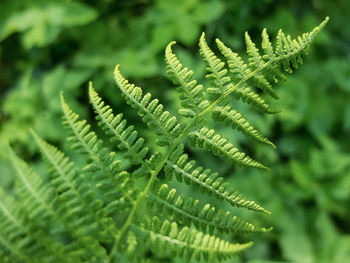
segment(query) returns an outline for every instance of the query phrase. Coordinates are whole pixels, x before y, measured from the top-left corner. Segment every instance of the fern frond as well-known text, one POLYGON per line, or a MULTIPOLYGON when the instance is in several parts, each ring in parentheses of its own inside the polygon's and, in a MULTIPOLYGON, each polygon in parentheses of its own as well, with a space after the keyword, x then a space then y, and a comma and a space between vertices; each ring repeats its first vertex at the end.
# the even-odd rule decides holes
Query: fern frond
POLYGON ((133 180, 126 171, 120 171, 121 161, 116 158, 116 154, 110 151, 102 146, 103 142, 99 140, 96 134, 90 130, 90 125, 87 124, 86 120, 79 120, 79 115, 73 112, 69 106, 65 101, 62 92, 61 95, 61 102, 64 115, 64 126, 71 132, 71 136, 67 139, 72 143, 72 148, 76 149, 80 152, 88 156, 88 165, 84 167, 84 171, 87 172, 96 180, 98 188, 103 188, 106 197, 110 200, 115 200, 125 196, 131 203, 134 202, 134 197, 135 192, 132 190, 133 180))
POLYGON ((19 206, 16 205, 15 200, 11 197, 5 194, 2 188, 0 188, 0 245, 6 250, 3 250, 9 258, 19 261, 19 260, 28 261, 28 255, 26 255, 25 251, 28 250, 35 252, 40 249, 33 239, 31 235, 27 235, 27 231, 23 225, 21 221, 20 216, 19 206), (18 239, 21 242, 17 242, 18 239))
POLYGON ((16 173, 18 179, 16 183, 18 195, 21 197, 22 203, 21 205, 28 211, 28 217, 32 219, 36 218, 41 217, 41 220, 47 220, 52 217, 56 217, 56 213, 51 205, 53 200, 53 191, 48 187, 43 186, 42 180, 23 160, 19 159, 11 149, 9 149, 9 155, 16 173))
POLYGON ((229 106, 228 105, 224 107, 217 106, 213 112, 213 118, 216 120, 222 121, 227 125, 231 126, 232 128, 237 129, 241 131, 245 134, 259 141, 270 145, 274 148, 276 148, 274 144, 261 134, 255 127, 250 124, 242 114, 233 109, 229 106))
POLYGON ((196 80, 191 80, 194 73, 186 67, 182 65, 172 50, 172 46, 177 43, 174 41, 169 43, 165 51, 165 60, 167 68, 167 72, 169 76, 175 85, 180 85, 178 89, 180 93, 181 104, 183 108, 179 109, 179 113, 185 117, 192 118, 196 115, 198 117, 199 113, 209 106, 209 103, 206 98, 202 85, 198 84, 196 80))
POLYGON ((251 72, 249 68, 238 54, 234 52, 229 48, 220 40, 217 37, 216 42, 216 43, 221 53, 222 53, 226 60, 231 73, 232 73, 232 79, 235 83, 247 77, 251 72))
POLYGON ((209 169, 205 169, 202 167, 196 165, 196 161, 189 159, 187 154, 183 154, 183 145, 181 145, 171 155, 164 170, 168 180, 170 181, 174 175, 179 182, 183 181, 187 184, 189 184, 215 196, 219 199, 224 199, 233 206, 239 207, 243 207, 248 209, 266 213, 271 213, 254 202, 248 200, 237 191, 230 187, 228 183, 224 183, 224 177, 219 177, 217 173, 213 172, 209 169))
POLYGON ((258 204, 245 198, 216 173, 197 165, 184 151, 184 143, 188 138, 193 146, 205 149, 217 156, 225 158, 241 166, 269 169, 240 151, 228 140, 206 126, 206 120, 210 116, 256 140, 274 147, 273 143, 266 138, 240 113, 231 105, 231 94, 265 113, 276 113, 267 101, 252 88, 258 88, 276 98, 275 83, 285 79, 285 72, 291 72, 302 63, 302 57, 318 33, 327 22, 328 18, 311 32, 294 39, 279 31, 276 38, 276 46, 272 44, 265 28, 262 32, 261 49, 253 42, 248 33, 244 34, 249 60, 245 61, 216 38, 217 45, 226 61, 227 65, 210 49, 203 33, 199 41, 200 52, 207 67, 207 78, 212 83, 206 90, 193 79, 193 71, 182 65, 172 49, 174 41, 167 46, 165 53, 167 72, 179 91, 181 103, 179 114, 188 119, 183 124, 163 108, 161 104, 148 93, 144 95, 141 88, 129 83, 121 74, 117 65, 114 72, 116 82, 128 104, 137 110, 142 119, 156 134, 158 144, 165 147, 160 151, 150 153, 144 139, 139 136, 133 125, 128 125, 122 114, 115 115, 110 107, 104 103, 90 83, 89 98, 99 124, 105 133, 115 140, 119 149, 129 161, 125 171, 115 152, 105 147, 89 124, 70 108, 61 94, 61 103, 64 115, 64 125, 70 132, 69 140, 73 148, 82 154, 83 167, 77 166, 59 150, 46 142, 33 132, 33 136, 49 169, 50 179, 47 184, 23 161, 10 150, 10 157, 17 172, 16 199, 0 190, 0 259, 5 262, 67 262, 71 263, 88 262, 100 263, 117 262, 143 262, 149 245, 155 254, 163 253, 184 257, 186 262, 193 258, 213 262, 230 258, 252 244, 234 244, 224 240, 221 236, 251 232, 266 232, 271 229, 257 227, 233 215, 233 212, 219 209, 212 205, 177 193, 177 189, 161 184, 158 178, 164 174, 169 181, 175 176, 179 182, 184 182, 223 202, 227 202, 233 207, 244 208, 259 212, 270 213, 258 204), (139 175, 146 181, 142 190, 137 188, 145 183, 136 181, 139 175))
POLYGON ((278 113, 280 111, 274 109, 262 98, 255 92, 249 87, 245 85, 241 85, 247 87, 241 88, 237 88, 234 93, 234 94, 237 99, 241 99, 245 103, 253 105, 256 109, 265 113, 274 114, 274 113, 278 113))
POLYGON ((90 100, 97 115, 96 118, 99 122, 99 124, 108 135, 113 136, 112 141, 117 141, 119 149, 124 152, 126 156, 132 163, 136 164, 140 164, 141 166, 137 173, 145 176, 151 172, 151 169, 146 161, 146 157, 149 150, 145 145, 145 141, 141 136, 139 139, 137 131, 135 131, 133 125, 127 127, 127 121, 124 119, 122 114, 114 115, 112 110, 109 105, 106 105, 93 88, 91 81, 89 87, 89 92, 90 100))
MULTIPOLYGON (((71 247, 70 254, 77 254, 80 247, 91 247, 93 252, 92 254, 86 253, 80 257, 85 258, 90 258, 97 255, 100 259, 105 256, 105 252, 95 240, 88 240, 82 235, 77 232, 76 229, 71 226, 71 220, 66 221, 64 217, 58 213, 56 209, 61 207, 58 203, 54 206, 55 202, 52 189, 48 186, 44 185, 40 177, 22 160, 15 155, 10 148, 10 157, 17 174, 17 190, 18 194, 21 198, 21 206, 27 213, 32 224, 37 224, 41 228, 43 227, 42 222, 47 222, 47 226, 51 228, 50 231, 58 233, 57 229, 63 226, 75 237, 78 238, 76 244, 77 248, 71 247), (55 224, 59 224, 61 226, 55 226, 55 224)), ((78 262, 76 256, 73 262, 78 262)), ((63 229, 58 231, 63 232, 63 229)))
POLYGON ((0 236, 4 237, 4 243, 11 252, 19 259, 26 261, 30 259, 33 253, 37 259, 42 258, 48 258, 53 257, 57 259, 72 263, 73 259, 69 253, 69 247, 67 244, 66 246, 50 237, 45 236, 46 233, 40 229, 33 229, 33 222, 28 221, 20 207, 22 207, 10 196, 6 196, 3 190, 0 188, 0 217, 1 221, 0 226, 0 236))
POLYGON ((0 230, 0 257, 3 261, 5 263, 10 263, 27 262, 28 258, 27 260, 24 255, 21 254, 15 245, 10 243, 2 233, 0 230))
POLYGON ((232 86, 231 82, 231 78, 227 74, 227 70, 225 67, 225 63, 221 61, 209 47, 205 39, 205 33, 202 33, 199 41, 200 53, 202 56, 204 61, 206 62, 207 68, 206 67, 208 74, 206 75, 206 79, 213 80, 215 87, 209 87, 206 91, 211 97, 214 101, 216 99, 225 92, 232 86))
POLYGON ((266 59, 274 59, 275 57, 275 55, 273 47, 268 34, 266 28, 264 28, 261 35, 262 41, 261 46, 264 52, 263 58, 266 59))
POLYGON ((141 88, 129 83, 121 74, 119 70, 119 65, 117 65, 114 74, 116 82, 127 102, 134 108, 138 110, 139 117, 140 115, 143 121, 151 128, 156 129, 157 133, 161 138, 157 140, 158 144, 162 146, 169 145, 173 145, 175 139, 179 137, 179 136, 183 130, 182 126, 177 120, 175 116, 171 116, 169 112, 163 110, 163 105, 159 103, 158 99, 153 99, 150 93, 145 94, 144 96, 141 88))
POLYGON ((26 260, 23 256, 13 244, 9 243, 7 239, 2 234, 0 230, 0 258, 6 263, 10 263, 14 262, 17 263, 21 261, 24 262, 26 262, 26 260))
POLYGON ((158 215, 166 211, 169 217, 177 222, 190 226, 192 224, 198 229, 213 234, 214 230, 225 234, 230 233, 242 232, 246 233, 251 232, 266 232, 272 229, 259 228, 250 223, 238 218, 237 216, 232 216, 230 211, 217 210, 214 206, 207 204, 200 208, 198 199, 189 198, 182 195, 177 195, 175 188, 169 190, 168 184, 164 184, 155 186, 155 193, 148 193, 148 205, 150 209, 155 208, 158 215))
MULTIPOLYGON (((230 71, 232 73, 233 81, 239 84, 241 80, 248 79, 251 74, 251 71, 239 55, 226 46, 223 42, 218 39, 216 39, 217 46, 225 58, 230 71)), ((255 106, 259 110, 263 112, 270 113, 275 113, 276 111, 272 109, 270 105, 262 98, 249 87, 244 83, 233 91, 237 99, 242 99, 242 101, 255 106)))
POLYGON ((229 140, 216 133, 214 129, 208 129, 207 127, 203 127, 198 131, 194 131, 190 133, 190 138, 193 145, 198 147, 203 148, 211 152, 216 156, 223 157, 238 164, 239 166, 244 167, 253 167, 267 170, 270 169, 248 156, 244 153, 235 148, 233 144, 229 142, 229 140))
MULTIPOLYGON (((276 58, 273 47, 266 29, 265 27, 262 32, 261 38, 262 38, 261 46, 265 54, 261 57, 266 60, 275 60, 276 58)), ((277 63, 272 63, 271 65, 266 68, 266 72, 269 76, 270 74, 270 79, 274 79, 275 82, 278 82, 279 80, 286 81, 287 79, 286 77, 280 69, 279 71, 279 64, 277 63)))
POLYGON ((32 132, 33 136, 46 163, 52 177, 51 182, 57 193, 60 201, 66 204, 60 206, 61 209, 60 213, 65 216, 65 221, 72 221, 79 232, 86 235, 97 236, 100 238, 105 235, 100 232, 102 227, 105 223, 101 222, 103 219, 102 214, 103 201, 97 198, 94 192, 91 191, 89 186, 84 182, 82 177, 77 172, 73 163, 61 152, 55 147, 42 140, 39 136, 32 132))
MULTIPOLYGON (((260 88, 270 93, 275 98, 279 98, 272 87, 271 78, 276 82, 279 80, 285 80, 285 77, 282 72, 282 67, 284 71, 291 73, 293 68, 297 68, 302 62, 302 54, 307 52, 307 50, 313 41, 315 37, 328 21, 328 16, 324 21, 310 33, 306 33, 296 39, 292 40, 290 36, 285 36, 281 29, 276 36, 276 49, 274 50, 265 29, 262 33, 262 48, 264 52, 263 56, 260 55, 259 51, 246 32, 245 38, 246 36, 247 51, 249 56, 249 65, 248 67, 239 56, 228 48, 219 40, 216 41, 220 50, 227 60, 230 71, 233 75, 233 79, 237 82, 227 91, 227 95, 247 87, 247 82, 251 81, 260 88)), ((264 109, 264 107, 260 107, 259 108, 264 109)))
MULTIPOLYGON (((247 53, 249 57, 249 65, 251 69, 251 71, 264 67, 265 60, 264 62, 263 58, 260 55, 259 51, 256 47, 254 42, 251 39, 247 31, 245 34, 245 40, 247 49, 247 53)), ((266 79, 265 75, 259 72, 260 73, 257 73, 253 76, 255 84, 257 85, 257 87, 266 92, 274 98, 277 99, 279 98, 276 92, 273 88, 270 82, 266 79)))
POLYGON ((198 262, 202 258, 211 262, 218 260, 223 260, 228 259, 234 256, 238 253, 252 245, 252 242, 244 244, 233 244, 217 237, 202 233, 202 232, 186 227, 179 229, 178 223, 166 220, 161 222, 158 217, 153 217, 153 219, 146 218, 139 224, 133 224, 132 227, 143 235, 145 240, 145 243, 150 245, 151 249, 158 252, 169 253, 174 256, 184 257, 189 261, 193 256, 198 262))

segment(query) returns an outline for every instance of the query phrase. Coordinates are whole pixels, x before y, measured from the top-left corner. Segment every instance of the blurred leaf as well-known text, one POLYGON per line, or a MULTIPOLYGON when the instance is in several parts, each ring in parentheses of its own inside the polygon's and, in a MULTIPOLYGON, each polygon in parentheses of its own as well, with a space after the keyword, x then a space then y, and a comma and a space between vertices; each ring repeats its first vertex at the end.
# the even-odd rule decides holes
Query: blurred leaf
POLYGON ((283 233, 281 237, 281 242, 282 248, 285 258, 291 262, 300 263, 310 263, 314 262, 314 256, 311 245, 311 240, 307 237, 306 233, 302 231, 301 226, 294 225, 294 226, 287 230, 287 232, 283 233))
POLYGON ((0 24, 0 41, 2 41, 12 34, 18 32, 23 32, 23 42, 26 48, 31 48, 34 46, 43 46, 52 42, 65 27, 69 27, 81 25, 88 23, 95 19, 97 15, 95 11, 91 8, 82 3, 77 2, 57 1, 38 1, 29 7, 22 10, 9 10, 8 16, 0 24))

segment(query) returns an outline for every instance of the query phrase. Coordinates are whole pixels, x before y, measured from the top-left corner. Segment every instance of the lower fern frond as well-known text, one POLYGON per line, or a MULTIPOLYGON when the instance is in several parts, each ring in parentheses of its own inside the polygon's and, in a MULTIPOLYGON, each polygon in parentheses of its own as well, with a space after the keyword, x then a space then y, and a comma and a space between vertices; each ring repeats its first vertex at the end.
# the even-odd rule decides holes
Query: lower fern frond
POLYGON ((110 200, 115 200, 124 196, 129 199, 130 202, 134 202, 134 195, 136 194, 132 187, 134 183, 129 174, 125 171, 120 171, 121 165, 121 161, 118 160, 115 153, 102 146, 103 143, 94 132, 90 131, 90 125, 87 125, 86 120, 79 120, 79 115, 73 112, 64 100, 62 93, 61 94, 61 99, 64 116, 64 125, 71 133, 71 137, 67 138, 72 144, 73 148, 78 150, 88 156, 88 164, 82 169, 86 172, 97 182, 96 187, 99 188, 103 188, 104 195, 110 200))
MULTIPOLYGON (((72 227, 70 219, 67 220, 64 215, 57 213, 63 209, 64 204, 61 204, 54 199, 53 191, 49 185, 44 185, 41 179, 24 161, 20 159, 10 150, 10 156, 17 175, 16 191, 21 199, 21 207, 27 214, 30 220, 32 226, 42 229, 44 226, 51 229, 46 230, 52 232, 56 235, 63 235, 67 231, 76 239, 74 246, 70 248, 70 254, 74 254, 74 262, 79 262, 76 255, 82 247, 91 247, 93 252, 91 254, 84 252, 84 255, 79 256, 82 258, 90 258, 97 255, 100 260, 105 256, 105 251, 94 239, 87 240, 86 236, 82 235, 76 228, 72 227)), ((48 235, 44 230, 42 236, 48 235)), ((64 260, 67 262, 68 258, 64 260)))
POLYGON ((254 232, 266 232, 272 229, 260 228, 235 216, 232 216, 231 212, 227 211, 219 210, 209 204, 204 205, 201 209, 199 206, 199 201, 190 197, 186 197, 183 195, 177 195, 175 188, 169 190, 168 185, 164 184, 163 185, 154 187, 155 189, 155 193, 148 193, 148 205, 152 210, 154 207, 159 215, 166 211, 169 217, 177 222, 190 226, 193 224, 196 228, 206 233, 214 234, 214 229, 221 233, 229 234, 228 233, 233 234, 239 232, 247 233, 254 232))
POLYGON ((19 159, 11 149, 9 149, 10 157, 17 176, 16 187, 16 191, 23 201, 21 202, 22 207, 28 210, 28 217, 31 219, 35 219, 39 217, 43 221, 52 219, 53 218, 57 219, 57 215, 55 211, 52 206, 53 196, 53 191, 48 187, 43 186, 43 183, 41 179, 23 160, 19 159))
POLYGON ((69 254, 70 244, 64 244, 46 235, 47 233, 37 226, 34 225, 32 221, 28 220, 24 215, 24 210, 21 209, 19 204, 11 197, 6 196, 2 189, 0 189, 0 217, 1 221, 0 226, 0 236, 6 237, 6 242, 3 243, 14 255, 22 259, 29 260, 32 253, 38 258, 48 258, 53 257, 54 259, 65 260, 68 262, 73 263, 73 259, 69 254))
POLYGON ((3 261, 5 263, 10 263, 27 262, 28 260, 28 258, 19 251, 15 244, 11 244, 8 239, 9 239, 6 235, 5 237, 1 231, 0 232, 0 257, 3 261))
POLYGON ((234 244, 214 236, 209 235, 187 227, 179 228, 176 222, 171 223, 170 221, 166 220, 162 222, 156 216, 151 220, 147 217, 139 224, 133 224, 132 228, 143 236, 146 244, 149 244, 151 249, 156 252, 162 251, 165 254, 169 253, 173 256, 185 257, 188 261, 193 257, 199 262, 202 258, 211 262, 217 260, 223 260, 231 258, 252 245, 252 242, 244 244, 234 244))
POLYGON ((96 195, 84 181, 83 177, 80 176, 75 169, 75 165, 61 152, 58 149, 44 141, 33 132, 33 135, 48 166, 50 173, 52 176, 51 182, 58 195, 59 201, 61 204, 59 212, 65 215, 65 220, 71 221, 72 227, 81 225, 85 226, 77 229, 83 234, 93 236, 100 240, 109 239, 110 231, 115 232, 114 223, 109 219, 103 217, 103 201, 97 198, 96 195))

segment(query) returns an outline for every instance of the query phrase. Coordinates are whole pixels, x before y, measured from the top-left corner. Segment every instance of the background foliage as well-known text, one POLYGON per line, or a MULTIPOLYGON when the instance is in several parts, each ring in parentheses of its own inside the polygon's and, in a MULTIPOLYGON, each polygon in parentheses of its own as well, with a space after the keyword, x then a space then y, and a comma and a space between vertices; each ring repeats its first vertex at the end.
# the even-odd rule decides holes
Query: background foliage
MULTIPOLYGON (((247 29, 254 40, 258 40, 262 29, 266 27, 269 33, 276 33, 279 28, 294 36, 310 30, 329 14, 330 22, 318 38, 302 69, 279 88, 281 113, 265 118, 251 110, 248 116, 277 146, 277 152, 263 145, 255 145, 258 154, 256 158, 269 165, 273 169, 268 173, 238 168, 215 159, 204 159, 200 151, 192 153, 199 162, 208 163, 230 179, 232 184, 249 198, 257 201, 273 212, 271 216, 257 216, 250 213, 243 216, 259 225, 274 226, 272 233, 249 236, 256 241, 254 247, 246 251, 238 261, 248 261, 252 263, 273 262, 350 262, 350 103, 350 29, 349 25, 350 2, 346 0, 281 1, 265 0, 259 1, 187 0, 79 1, 31 0, 4 0, 0 4, 0 183, 8 189, 12 189, 14 176, 4 146, 6 142, 11 143, 19 154, 34 165, 39 172, 42 168, 37 164, 38 156, 28 131, 31 127, 47 140, 64 149, 64 139, 66 135, 61 125, 61 113, 58 94, 62 89, 74 109, 88 119, 92 118, 87 106, 87 81, 93 80, 95 88, 117 111, 126 113, 130 119, 136 119, 136 115, 127 110, 113 82, 112 72, 116 63, 120 64, 124 73, 131 81, 139 84, 171 108, 178 102, 170 81, 166 79, 163 59, 164 49, 170 41, 175 40, 179 43, 177 52, 183 63, 194 69, 199 79, 204 75, 204 64, 200 61, 197 44, 201 32, 205 30, 208 40, 213 41, 217 36, 237 51, 244 51, 243 35, 247 29)), ((249 151, 251 146, 241 134, 224 131, 226 136, 232 138, 249 151)))

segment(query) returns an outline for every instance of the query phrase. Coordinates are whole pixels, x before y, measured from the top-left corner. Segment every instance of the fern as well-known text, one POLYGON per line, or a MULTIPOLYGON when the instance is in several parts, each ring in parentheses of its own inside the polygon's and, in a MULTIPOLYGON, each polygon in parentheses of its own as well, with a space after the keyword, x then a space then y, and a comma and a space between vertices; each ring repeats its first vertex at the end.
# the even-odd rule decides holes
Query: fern
POLYGON ((209 168, 198 165, 195 160, 191 160, 184 146, 187 139, 195 147, 199 147, 238 166, 268 170, 267 166, 255 160, 240 150, 236 144, 218 133, 206 121, 209 117, 241 132, 253 140, 275 147, 245 116, 234 108, 232 97, 242 101, 265 113, 279 112, 270 106, 268 96, 278 99, 275 83, 286 79, 285 73, 290 73, 302 63, 302 56, 307 50, 317 34, 327 23, 327 19, 312 31, 292 40, 280 30, 277 35, 274 49, 265 28, 262 33, 262 53, 246 32, 245 37, 248 59, 244 60, 217 38, 216 43, 221 55, 215 54, 210 48, 203 33, 199 41, 200 53, 207 67, 207 78, 210 84, 207 88, 193 79, 193 71, 182 65, 173 50, 175 42, 171 42, 166 48, 165 59, 168 75, 178 89, 181 103, 180 119, 165 110, 162 104, 149 93, 144 94, 141 88, 129 82, 122 74, 117 64, 114 74, 117 85, 126 101, 134 109, 149 128, 157 134, 158 152, 140 136, 133 125, 129 125, 121 113, 115 114, 110 106, 106 105, 90 83, 89 88, 89 98, 99 125, 115 144, 117 148, 106 147, 88 123, 72 110, 61 93, 64 126, 69 132, 68 141, 83 161, 76 164, 55 147, 44 141, 32 130, 32 134, 47 166, 50 179, 47 183, 10 149, 10 156, 17 174, 15 195, 11 196, 0 189, 0 256, 3 262, 136 262, 144 260, 148 249, 156 256, 168 255, 211 262, 228 259, 251 246, 252 242, 236 243, 228 235, 239 233, 266 232, 273 229, 254 225, 234 215, 234 211, 219 209, 213 205, 185 195, 171 185, 173 178, 234 207, 247 209, 258 212, 270 213, 267 209, 243 196, 220 176, 209 168), (125 156, 126 164, 118 158, 121 154, 125 156), (142 189, 139 180, 147 180, 142 189))

